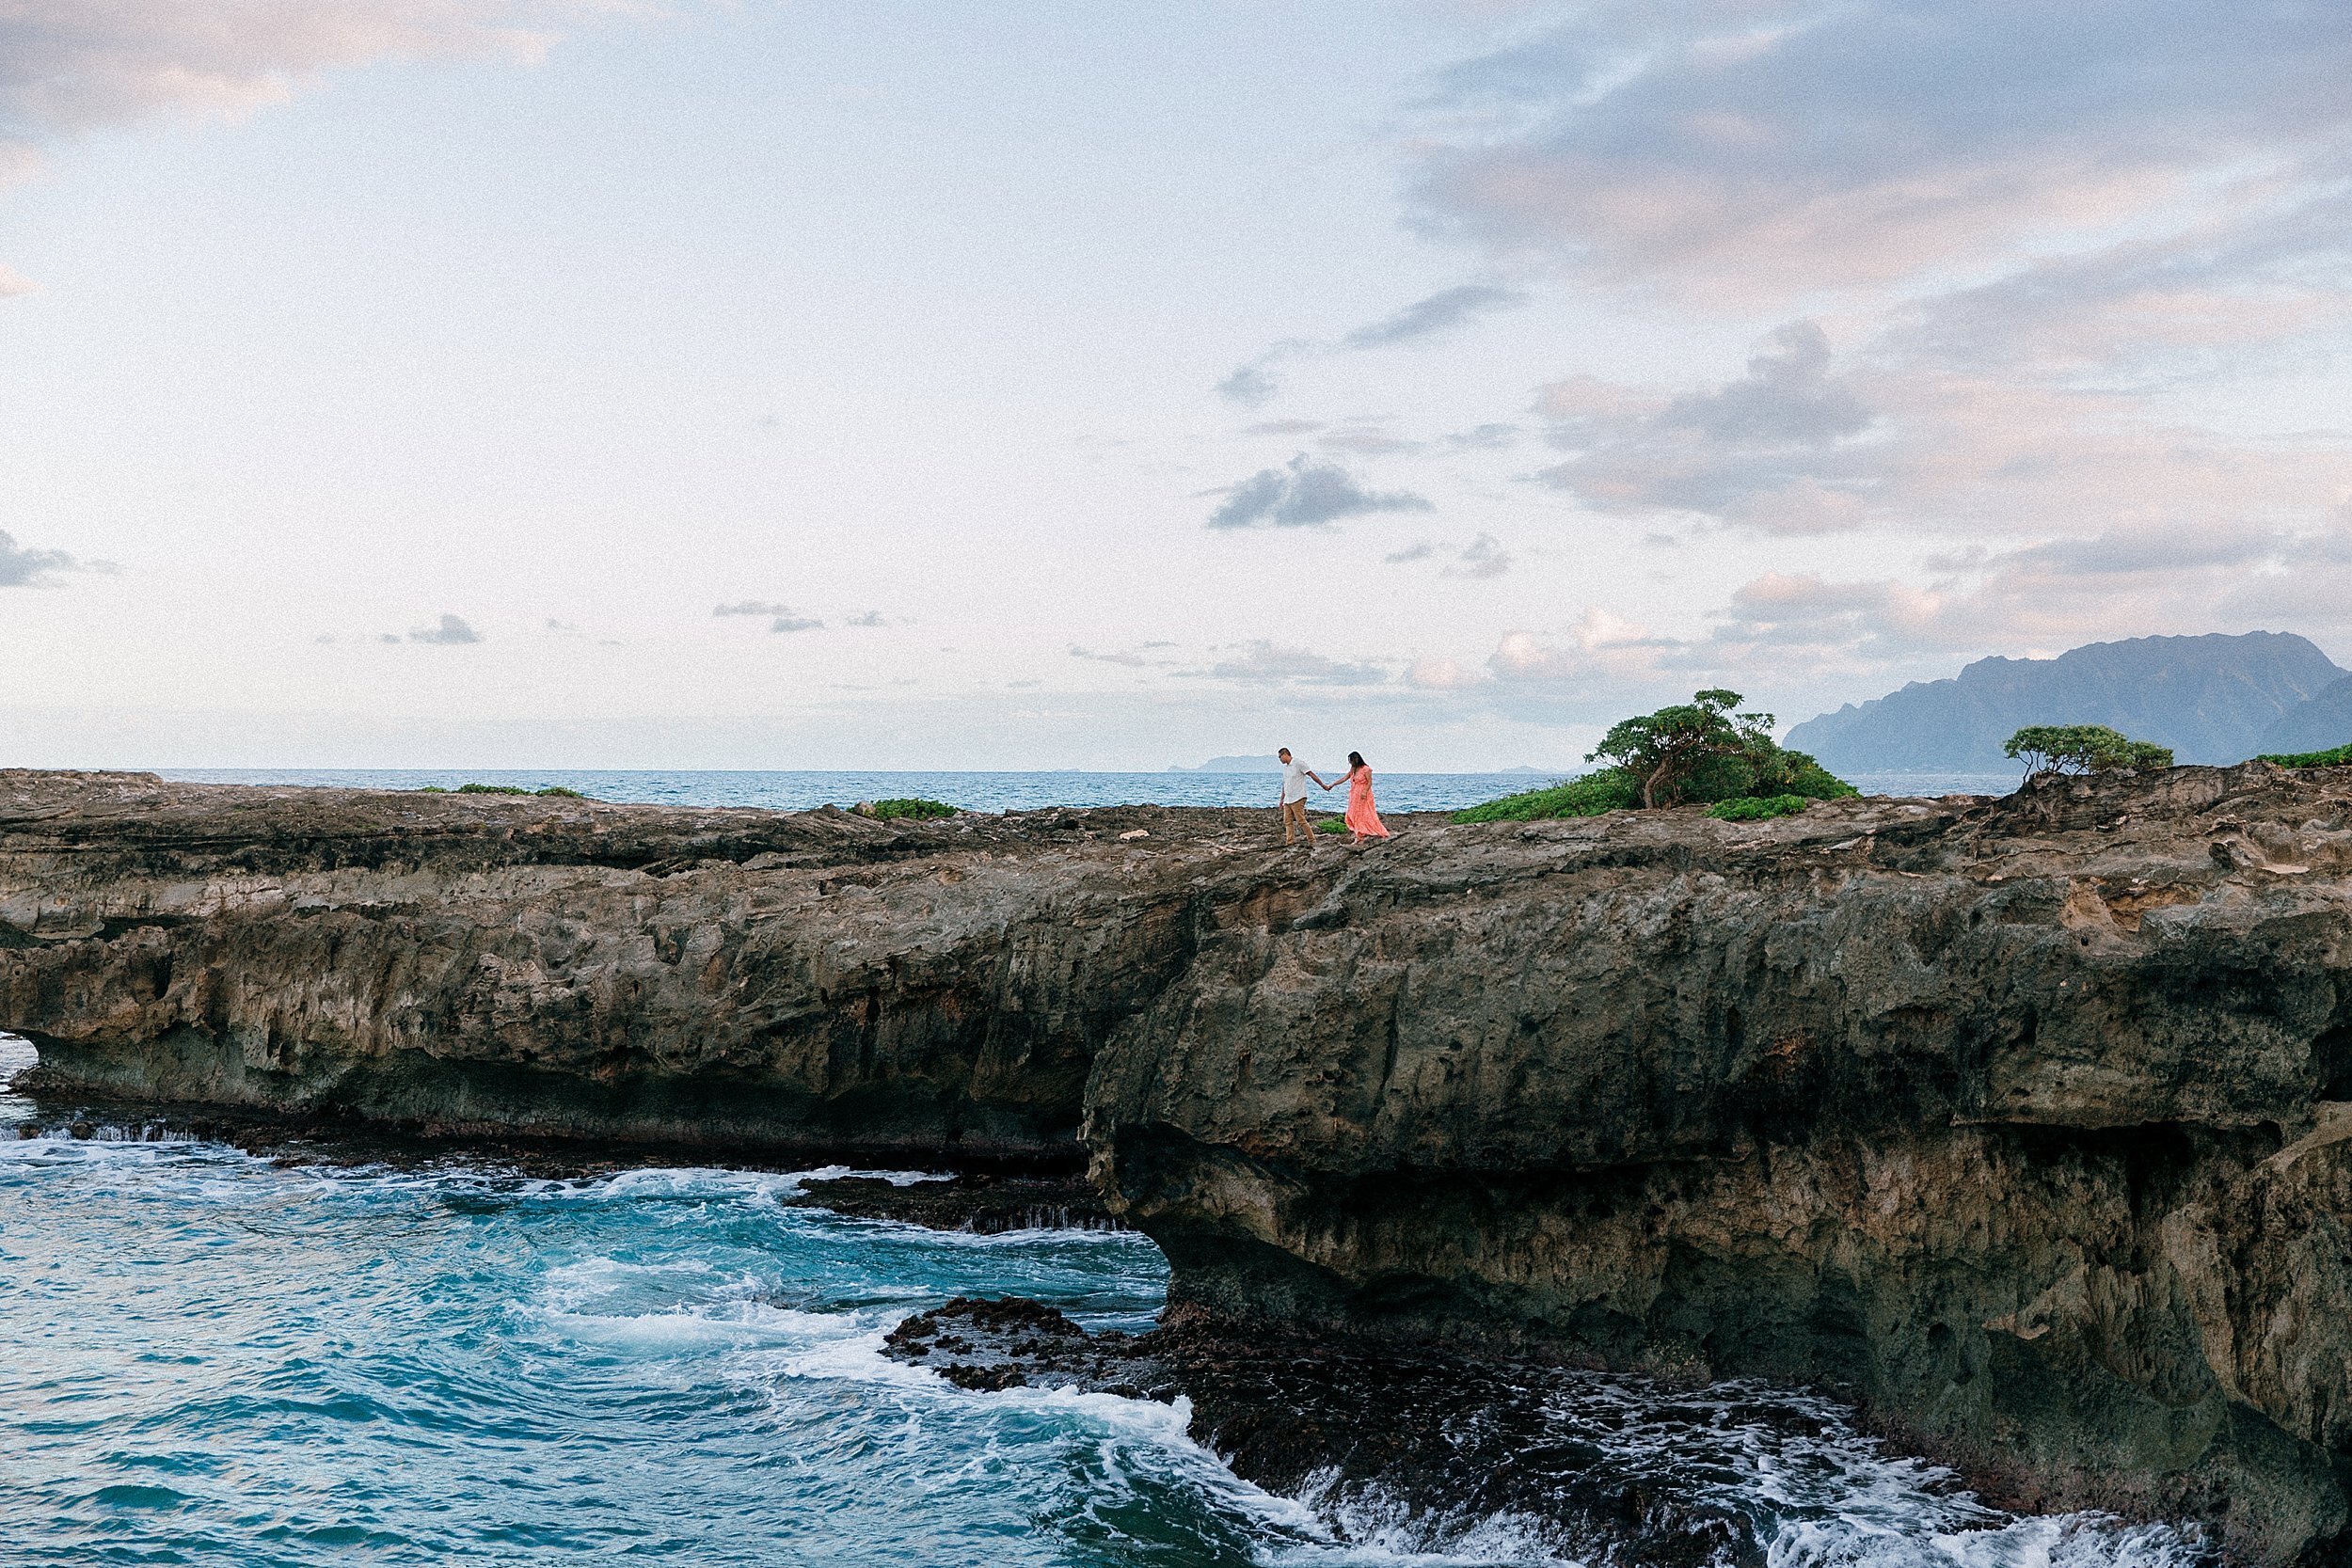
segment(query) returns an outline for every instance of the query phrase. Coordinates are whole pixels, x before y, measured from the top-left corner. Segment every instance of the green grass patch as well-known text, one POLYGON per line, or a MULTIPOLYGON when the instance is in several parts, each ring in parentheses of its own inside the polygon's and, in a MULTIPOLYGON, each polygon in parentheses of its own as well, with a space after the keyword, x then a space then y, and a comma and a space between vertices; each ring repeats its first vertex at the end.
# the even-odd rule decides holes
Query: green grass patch
POLYGON ((865 809, 866 815, 878 819, 934 819, 951 816, 957 814, 958 808, 940 801, 919 798, 899 798, 868 802, 865 809))
POLYGON ((2265 754, 2256 759, 2283 767, 2301 768, 2352 766, 2352 742, 2329 750, 2300 753, 2265 754))
POLYGON ((1315 831, 1322 833, 1330 834, 1343 833, 1347 831, 1343 818, 1336 816, 1327 816, 1316 820, 1315 831))
POLYGON ((1789 794, 1771 797, 1747 797, 1719 801, 1708 807, 1708 816, 1717 819, 1734 822, 1759 821, 1803 812, 1812 803, 1811 799, 1804 795, 1789 794))
POLYGON ((1453 813, 1451 818, 1455 824, 1585 817, 1639 805, 1640 788, 1629 773, 1613 768, 1546 788, 1519 793, 1453 813))

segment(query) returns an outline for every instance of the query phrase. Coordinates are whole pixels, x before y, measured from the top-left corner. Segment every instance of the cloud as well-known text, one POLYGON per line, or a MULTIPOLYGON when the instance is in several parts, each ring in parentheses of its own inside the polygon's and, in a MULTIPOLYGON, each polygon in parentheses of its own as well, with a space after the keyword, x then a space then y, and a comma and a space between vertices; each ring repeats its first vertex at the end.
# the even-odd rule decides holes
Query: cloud
POLYGON ((1080 659, 1136 669, 1168 667, 1173 662, 1164 658, 1153 658, 1146 656, 1151 650, 1166 648, 1172 645, 1165 642, 1149 642, 1129 650, 1093 651, 1073 644, 1068 651, 1071 657, 1080 659))
POLYGON ((1216 392, 1226 400, 1248 407, 1262 406, 1279 392, 1279 383, 1266 371, 1274 356, 1270 356, 1239 367, 1217 384, 1216 392))
POLYGON ((1588 506, 1603 512, 1686 511, 1762 523, 1778 531, 1818 531, 1858 520, 1835 503, 1864 486, 1837 449, 1870 427, 1873 416, 1851 384, 1831 374, 1831 347, 1818 325, 1801 320, 1775 329, 1742 376, 1710 390, 1663 399, 1581 376, 1549 386, 1539 395, 1538 409, 1551 418, 1549 440, 1574 455, 1536 476, 1544 483, 1573 493, 1588 506), (1799 496, 1817 503, 1809 512, 1788 504, 1799 496), (1770 513, 1755 504, 1770 497, 1782 503, 1770 513))
POLYGON ((1405 672, 1405 683, 1418 689, 1437 691, 1459 690, 1474 687, 1480 682, 1475 673, 1466 671, 1455 660, 1441 658, 1421 658, 1413 661, 1405 672))
POLYGON ((1508 682, 1576 683, 1645 681, 1660 675, 1664 659, 1684 646, 1677 640, 1657 636, 1648 628, 1597 607, 1584 610, 1563 641, 1547 641, 1525 630, 1507 631, 1487 661, 1487 670, 1498 679, 1508 682))
POLYGON ((1482 532, 1468 546, 1456 553, 1456 564, 1444 569, 1446 575, 1478 578, 1493 578, 1508 573, 1516 560, 1503 548, 1493 535, 1482 532))
POLYGON ((847 619, 843 624, 847 626, 856 628, 878 628, 889 624, 879 610, 871 610, 847 619))
POLYGON ((0 298, 21 297, 38 292, 38 284, 4 265, 0 265, 0 298))
MULTIPOLYGON (((795 614, 787 604, 764 600, 748 599, 714 607, 713 616, 723 618, 740 617, 770 618, 769 632, 773 633, 792 633, 823 628, 825 623, 820 619, 795 614)), ((854 626, 878 626, 882 624, 877 612, 869 612, 866 617, 854 618, 849 624, 854 626)))
POLYGON ((1426 498, 1406 491, 1375 492, 1363 488, 1344 468, 1298 454, 1282 469, 1266 468, 1222 492, 1227 498, 1207 521, 1212 529, 1315 527, 1351 516, 1376 513, 1435 510, 1426 498))
POLYGON ((1325 450, 1368 455, 1386 455, 1422 451, 1424 443, 1397 436, 1387 428, 1388 420, 1381 419, 1359 419, 1327 432, 1317 441, 1325 450))
POLYGON ((1510 570, 1517 561, 1491 533, 1481 532, 1467 546, 1441 545, 1428 541, 1419 541, 1383 557, 1384 562, 1391 565, 1409 564, 1444 555, 1452 562, 1440 568, 1443 576, 1486 579, 1501 577, 1510 570))
MULTIPOLYGON (((1490 284, 1469 284, 1447 289, 1415 302, 1376 322, 1362 325, 1331 341, 1299 338, 1282 340, 1232 372, 1216 388, 1223 398, 1245 406, 1257 407, 1270 401, 1281 390, 1274 368, 1286 361, 1303 357, 1320 357, 1399 345, 1446 333, 1486 315, 1525 305, 1530 297, 1520 292, 1490 284)), ((1281 424, 1313 428, 1308 422, 1283 420, 1251 428, 1260 434, 1281 424)))
POLYGON ((1311 650, 1276 644, 1269 640, 1260 639, 1247 642, 1202 672, 1185 672, 1221 680, 1261 685, 1372 686, 1388 682, 1388 673, 1374 664, 1340 662, 1311 650))
POLYGON ((1324 421, 1302 419, 1279 419, 1244 427, 1242 434, 1252 436, 1295 436, 1312 434, 1325 428, 1324 421))
POLYGON ((1424 110, 1419 208, 1423 224, 1504 250, 1547 251, 1601 281, 1757 304, 2064 253, 2265 182, 2317 176, 2352 132, 2352 33, 2334 6, 2162 0, 2032 8, 2006 0, 1596 0, 1552 27, 1445 72, 1424 110))
POLYGON ((1439 334, 1498 311, 1523 306, 1530 298, 1524 293, 1493 285, 1472 284, 1446 289, 1407 306, 1382 320, 1355 329, 1340 341, 1341 349, 1359 350, 1390 346, 1439 334))
POLYGON ((407 634, 406 641, 413 643, 443 645, 464 645, 479 643, 483 641, 482 635, 467 622, 454 614, 442 613, 436 626, 413 629, 407 634))
POLYGON ((1772 348, 1749 359, 1747 375, 1710 393, 1676 398, 1657 418, 1661 428, 1692 430, 1718 443, 1769 445, 1826 445, 1862 432, 1871 418, 1851 389, 1828 377, 1831 355, 1826 336, 1816 323, 1801 321, 1785 325, 1772 333, 1772 348))
POLYGON ((19 545, 11 533, 0 531, 0 587, 34 586, 47 581, 53 574, 87 569, 71 555, 61 551, 33 548, 19 545))
POLYGON ((0 8, 0 183, 31 171, 42 142, 163 114, 231 119, 287 98, 328 71, 380 59, 483 58, 537 60, 568 23, 614 11, 645 8, 610 0, 17 0, 0 8))

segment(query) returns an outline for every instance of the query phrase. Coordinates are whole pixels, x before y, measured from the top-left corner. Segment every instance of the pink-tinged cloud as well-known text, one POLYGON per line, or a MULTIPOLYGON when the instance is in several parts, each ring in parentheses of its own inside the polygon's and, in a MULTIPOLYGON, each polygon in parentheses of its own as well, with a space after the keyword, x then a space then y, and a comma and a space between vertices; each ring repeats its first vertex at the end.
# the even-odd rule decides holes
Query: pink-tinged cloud
POLYGON ((1446 72, 1429 103, 1421 210, 1427 224, 1502 249, 1550 252, 1609 284, 1764 308, 1836 289, 1869 289, 2099 245, 2211 199, 2215 188, 2263 186, 2291 170, 2322 171, 2352 137, 2352 32, 2334 7, 2173 0, 2083 0, 2045 7, 2003 0, 1859 0, 1832 8, 1803 0, 1683 4, 1596 0, 1540 34, 1446 72))
POLYGON ((40 141, 164 113, 231 118, 285 99, 324 71, 386 58, 540 57, 564 26, 595 15, 653 9, 630 0, 15 0, 0 8, 0 123, 12 128, 0 141, 0 183, 29 171, 40 141))

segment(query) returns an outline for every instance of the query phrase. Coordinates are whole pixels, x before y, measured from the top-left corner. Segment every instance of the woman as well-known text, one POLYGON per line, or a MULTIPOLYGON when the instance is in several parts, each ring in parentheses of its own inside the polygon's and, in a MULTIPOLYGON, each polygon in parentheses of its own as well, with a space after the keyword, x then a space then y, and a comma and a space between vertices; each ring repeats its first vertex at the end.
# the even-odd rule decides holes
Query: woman
MULTIPOLYGON (((1351 832, 1351 846, 1360 846, 1367 837, 1386 839, 1391 835, 1381 822, 1375 808, 1372 774, 1360 752, 1351 752, 1348 756, 1349 769, 1344 778, 1350 788, 1344 820, 1351 832)), ((1327 791, 1341 781, 1322 784, 1327 791)))

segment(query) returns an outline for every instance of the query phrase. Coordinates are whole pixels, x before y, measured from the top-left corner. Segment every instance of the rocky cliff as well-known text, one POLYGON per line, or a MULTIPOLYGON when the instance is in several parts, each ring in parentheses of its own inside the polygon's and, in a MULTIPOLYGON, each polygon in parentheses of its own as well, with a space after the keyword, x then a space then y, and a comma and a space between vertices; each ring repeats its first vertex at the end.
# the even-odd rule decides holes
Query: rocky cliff
POLYGON ((797 1147, 1051 1158, 1080 1122, 1105 1197, 1168 1250, 1177 1302, 1228 1317, 1502 1344, 1676 1375, 1768 1374, 1843 1388, 1891 1429, 2022 1501, 2200 1515, 2249 1561, 2345 1561, 2352 1388, 2352 773, 2295 777, 2260 765, 1983 800, 1840 801, 1771 823, 1732 826, 1689 813, 1454 828, 1425 820, 1366 852, 1270 848, 1271 813, 1072 812, 904 827, 850 817, 167 785, 131 776, 0 775, 0 1025, 34 1036, 51 1082, 184 1099, 353 1111, 416 1121, 797 1147))
POLYGON ((1081 1095, 1096 1043, 1181 971, 1195 921, 1222 918, 1188 883, 1223 851, 1213 842, 1178 856, 1109 837, 1166 814, 1034 814, 1016 822, 879 823, 846 814, 616 807, 583 800, 167 784, 148 776, 0 772, 0 1024, 37 1040, 42 1082, 79 1090, 276 1111, 349 1114, 444 1132, 513 1131, 896 1159, 1076 1164, 1081 1095))

